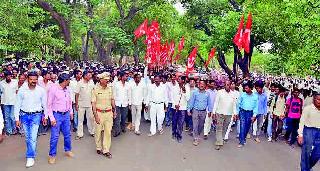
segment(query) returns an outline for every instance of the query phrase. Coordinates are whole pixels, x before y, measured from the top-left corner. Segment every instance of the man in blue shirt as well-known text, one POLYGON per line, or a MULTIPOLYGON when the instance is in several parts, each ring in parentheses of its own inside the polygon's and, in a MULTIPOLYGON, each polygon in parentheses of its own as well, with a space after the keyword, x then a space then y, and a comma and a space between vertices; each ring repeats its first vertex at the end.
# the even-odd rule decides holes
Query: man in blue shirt
POLYGON ((266 94, 263 90, 264 84, 262 80, 257 80, 255 84, 256 93, 258 97, 258 115, 257 113, 255 124, 256 122, 256 128, 254 125, 253 130, 253 136, 255 137, 254 140, 258 143, 260 143, 261 142, 259 138, 258 138, 260 134, 262 126, 263 126, 263 120, 266 115, 267 117, 267 111, 268 99, 266 94))
POLYGON ((192 94, 189 102, 188 109, 188 116, 192 116, 193 126, 193 134, 194 140, 193 145, 197 146, 199 145, 200 135, 202 133, 204 126, 205 119, 207 111, 207 108, 211 116, 212 109, 212 105, 209 105, 210 101, 210 97, 209 93, 205 90, 206 86, 206 81, 204 80, 200 80, 199 85, 199 90, 195 90, 192 94), (191 113, 192 110, 192 115, 191 113))
POLYGON ((240 121, 240 130, 239 141, 240 141, 238 146, 239 148, 243 147, 246 142, 246 137, 250 129, 252 121, 254 121, 255 120, 258 113, 258 95, 252 92, 253 86, 252 82, 250 81, 249 81, 243 84, 243 86, 244 91, 240 96, 238 102, 237 111, 240 121))

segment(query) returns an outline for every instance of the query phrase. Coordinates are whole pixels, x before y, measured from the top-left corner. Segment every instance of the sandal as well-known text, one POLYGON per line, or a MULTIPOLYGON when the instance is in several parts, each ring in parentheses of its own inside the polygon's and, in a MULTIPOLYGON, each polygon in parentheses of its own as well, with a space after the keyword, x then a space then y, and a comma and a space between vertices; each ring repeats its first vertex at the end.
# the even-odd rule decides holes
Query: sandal
POLYGON ((112 157, 111 153, 109 152, 105 153, 103 155, 108 158, 111 159, 112 157))

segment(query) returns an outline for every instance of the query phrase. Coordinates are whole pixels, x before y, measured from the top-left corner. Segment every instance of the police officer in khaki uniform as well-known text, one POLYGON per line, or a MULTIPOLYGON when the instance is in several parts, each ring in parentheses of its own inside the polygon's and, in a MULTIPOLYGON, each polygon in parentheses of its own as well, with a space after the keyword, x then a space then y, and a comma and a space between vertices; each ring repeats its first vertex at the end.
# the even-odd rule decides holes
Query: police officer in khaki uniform
POLYGON ((113 124, 113 120, 116 116, 116 113, 114 111, 115 107, 114 98, 113 100, 112 90, 111 86, 107 86, 110 79, 110 77, 109 73, 104 72, 104 73, 98 75, 98 76, 100 80, 100 84, 96 86, 96 88, 92 90, 92 100, 93 113, 95 118, 96 124, 95 139, 97 152, 98 154, 102 154, 108 158, 112 158, 112 156, 109 150, 110 150, 111 142, 111 132, 113 124))

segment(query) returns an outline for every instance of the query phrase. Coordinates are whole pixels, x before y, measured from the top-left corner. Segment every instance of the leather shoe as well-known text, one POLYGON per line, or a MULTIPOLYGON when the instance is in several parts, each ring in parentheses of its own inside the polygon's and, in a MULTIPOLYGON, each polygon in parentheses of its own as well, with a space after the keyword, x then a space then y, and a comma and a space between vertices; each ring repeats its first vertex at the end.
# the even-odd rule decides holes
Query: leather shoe
POLYGON ((48 163, 51 164, 55 164, 56 160, 56 158, 54 157, 49 156, 48 159, 48 163))
POLYGON ((72 158, 74 157, 74 153, 70 151, 66 152, 65 151, 65 156, 72 158))

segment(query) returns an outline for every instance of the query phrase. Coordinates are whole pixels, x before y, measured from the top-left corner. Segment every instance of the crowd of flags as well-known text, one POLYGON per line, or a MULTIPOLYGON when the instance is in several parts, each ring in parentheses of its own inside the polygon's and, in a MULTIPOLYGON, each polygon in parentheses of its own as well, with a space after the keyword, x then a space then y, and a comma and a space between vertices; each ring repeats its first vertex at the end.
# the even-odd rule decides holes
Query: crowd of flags
MULTIPOLYGON (((161 43, 161 34, 159 24, 156 20, 151 21, 150 26, 148 19, 145 19, 143 23, 138 26, 134 32, 134 43, 138 39, 145 35, 147 36, 144 42, 146 46, 145 60, 149 63, 153 64, 162 65, 171 64, 176 62, 180 59, 181 53, 185 46, 185 39, 183 35, 179 42, 177 52, 174 58, 175 50, 175 43, 172 39, 169 43, 169 41, 165 41, 165 43, 161 43)), ((245 29, 243 29, 244 25, 244 16, 242 16, 239 24, 238 29, 233 39, 233 42, 238 48, 240 50, 244 49, 245 52, 249 53, 250 49, 250 38, 252 22, 252 15, 253 14, 249 13, 245 29)), ((196 58, 198 51, 199 46, 194 46, 188 57, 186 68, 186 73, 193 71, 196 58)), ((207 68, 210 62, 215 56, 216 48, 212 48, 204 65, 207 68)))

